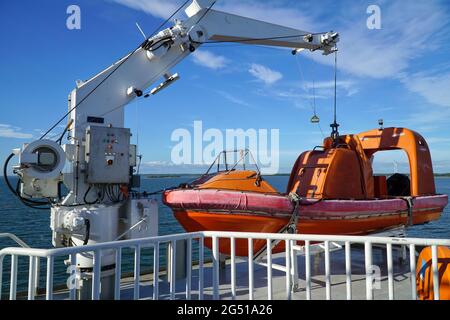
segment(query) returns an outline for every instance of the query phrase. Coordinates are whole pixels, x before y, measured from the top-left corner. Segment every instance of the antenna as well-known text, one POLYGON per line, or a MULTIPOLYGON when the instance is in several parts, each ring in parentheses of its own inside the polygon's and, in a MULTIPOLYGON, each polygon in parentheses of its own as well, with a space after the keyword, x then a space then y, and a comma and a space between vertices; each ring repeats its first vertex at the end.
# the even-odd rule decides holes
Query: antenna
POLYGON ((136 26, 146 41, 147 37, 144 32, 140 26, 137 22, 135 22, 136 26))
POLYGON ((338 131, 339 125, 337 122, 337 53, 338 51, 337 46, 334 51, 335 55, 334 77, 334 122, 329 126, 332 128, 331 137, 333 141, 333 144, 335 145, 337 144, 337 140, 339 136, 339 132, 338 131))

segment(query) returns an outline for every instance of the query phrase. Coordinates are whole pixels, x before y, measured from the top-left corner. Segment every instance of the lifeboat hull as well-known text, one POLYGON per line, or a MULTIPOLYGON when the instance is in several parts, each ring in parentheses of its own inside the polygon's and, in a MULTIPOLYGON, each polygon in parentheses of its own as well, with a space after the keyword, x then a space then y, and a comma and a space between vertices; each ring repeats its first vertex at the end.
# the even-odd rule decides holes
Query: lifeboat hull
MULTIPOLYGON (((285 195, 264 194, 258 193, 208 189, 193 189, 185 190, 181 189, 166 192, 163 197, 163 202, 172 208, 175 217, 186 231, 191 232, 207 230, 216 231, 279 233, 288 224, 295 209, 294 205, 285 195)), ((298 219, 297 230, 299 234, 366 235, 410 224, 421 224, 439 219, 448 200, 446 195, 415 197, 413 201, 412 220, 409 214, 407 201, 399 198, 393 199, 367 200, 304 200, 298 208, 298 219)), ((236 239, 236 254, 240 256, 248 256, 248 247, 247 240, 236 239)), ((230 240, 221 239, 219 245, 220 254, 230 254, 230 240)), ((264 248, 266 242, 262 240, 254 240, 254 254, 264 248)), ((283 250, 285 244, 281 243, 273 250, 277 252, 283 250)), ((207 247, 212 247, 208 239, 205 243, 207 247)))

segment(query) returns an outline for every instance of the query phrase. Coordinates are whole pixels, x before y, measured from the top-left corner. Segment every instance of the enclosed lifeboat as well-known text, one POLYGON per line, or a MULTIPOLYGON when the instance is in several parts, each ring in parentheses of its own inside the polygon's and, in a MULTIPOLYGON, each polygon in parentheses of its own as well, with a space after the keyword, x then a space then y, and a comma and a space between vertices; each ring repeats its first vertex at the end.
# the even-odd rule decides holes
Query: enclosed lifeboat
MULTIPOLYGON (((208 173, 192 183, 163 193, 163 202, 172 209, 175 217, 187 232, 207 230, 222 231, 278 233, 283 232, 294 232, 306 234, 366 235, 404 226, 422 224, 439 219, 448 201, 447 195, 436 194, 430 151, 424 138, 416 132, 402 128, 374 129, 357 135, 343 135, 334 140, 326 138, 322 147, 301 154, 293 167, 285 193, 280 193, 261 177, 258 171, 229 169, 212 174, 208 173), (410 176, 395 174, 389 177, 373 175, 372 162, 374 154, 381 151, 398 149, 406 151, 410 164, 410 176)), ((236 255, 247 256, 247 241, 237 239, 236 255)), ((229 240, 221 240, 219 246, 220 253, 228 254, 230 250, 229 240)), ((254 241, 254 252, 264 250, 265 241, 254 241)), ((282 250, 280 244, 274 250, 282 250)))

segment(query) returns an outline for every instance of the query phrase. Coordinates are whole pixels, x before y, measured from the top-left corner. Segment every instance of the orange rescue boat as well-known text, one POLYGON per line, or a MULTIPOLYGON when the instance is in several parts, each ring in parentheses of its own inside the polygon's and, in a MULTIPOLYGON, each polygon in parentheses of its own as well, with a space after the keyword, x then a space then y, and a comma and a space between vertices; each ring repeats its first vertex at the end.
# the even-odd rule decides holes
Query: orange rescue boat
MULTIPOLYGON (((285 232, 307 234, 366 235, 404 226, 422 224, 439 219, 448 201, 447 195, 436 194, 430 151, 424 138, 416 132, 403 128, 373 129, 356 135, 346 135, 325 139, 322 147, 302 153, 297 160, 290 175, 286 193, 278 193, 257 171, 232 169, 204 175, 192 183, 163 193, 163 202, 172 209, 175 216, 184 229, 190 232, 206 230, 221 231, 278 233, 285 232), (408 156, 410 167, 410 177, 400 174, 395 174, 390 177, 373 175, 371 159, 376 152, 397 149, 404 150, 408 156)), ((248 253, 246 240, 236 240, 236 254, 245 257, 248 253)), ((230 254, 230 242, 222 238, 219 245, 219 251, 224 254, 230 254)), ((264 249, 265 241, 254 241, 254 253, 264 249)), ((283 250, 281 243, 273 251, 283 250)))

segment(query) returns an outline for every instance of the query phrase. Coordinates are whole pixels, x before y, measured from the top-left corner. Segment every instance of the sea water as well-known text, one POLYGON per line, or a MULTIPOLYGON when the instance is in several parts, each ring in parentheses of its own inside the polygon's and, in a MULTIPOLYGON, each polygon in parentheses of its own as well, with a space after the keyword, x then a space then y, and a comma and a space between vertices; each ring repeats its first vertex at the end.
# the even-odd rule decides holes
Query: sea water
MULTIPOLYGON (((32 248, 51 248, 50 214, 45 210, 36 210, 26 207, 9 192, 2 178, 0 184, 0 233, 13 233, 27 243, 32 248)), ((408 237, 431 238, 450 238, 450 205, 445 210, 440 220, 427 224, 408 228, 408 237)), ((159 234, 164 235, 185 232, 174 217, 170 209, 162 204, 160 195, 154 196, 159 204, 159 234)), ((181 183, 192 181, 193 176, 179 176, 175 177, 158 177, 141 180, 141 190, 150 192, 177 186, 181 183)), ((18 272, 18 291, 26 290, 28 275, 28 258, 20 258, 18 272)), ((61 257, 55 261, 55 285, 63 285, 69 275, 61 257)), ((289 178, 288 176, 267 176, 266 180, 280 192, 284 192, 289 178)), ((133 250, 124 250, 123 263, 122 269, 124 273, 132 272, 133 250)), ((436 181, 437 192, 450 195, 450 178, 439 178, 436 181)), ((6 257, 4 265, 3 284, 3 295, 9 290, 9 277, 10 259, 6 257)), ((141 270, 149 269, 152 261, 152 253, 143 251, 141 270)), ((13 242, 5 239, 0 239, 0 249, 17 245, 13 242)), ((41 273, 41 287, 45 284, 45 260, 42 258, 41 273)), ((165 260, 165 250, 161 250, 161 265, 164 266, 165 260)), ((12 182, 16 182, 15 178, 11 178, 12 182)))

